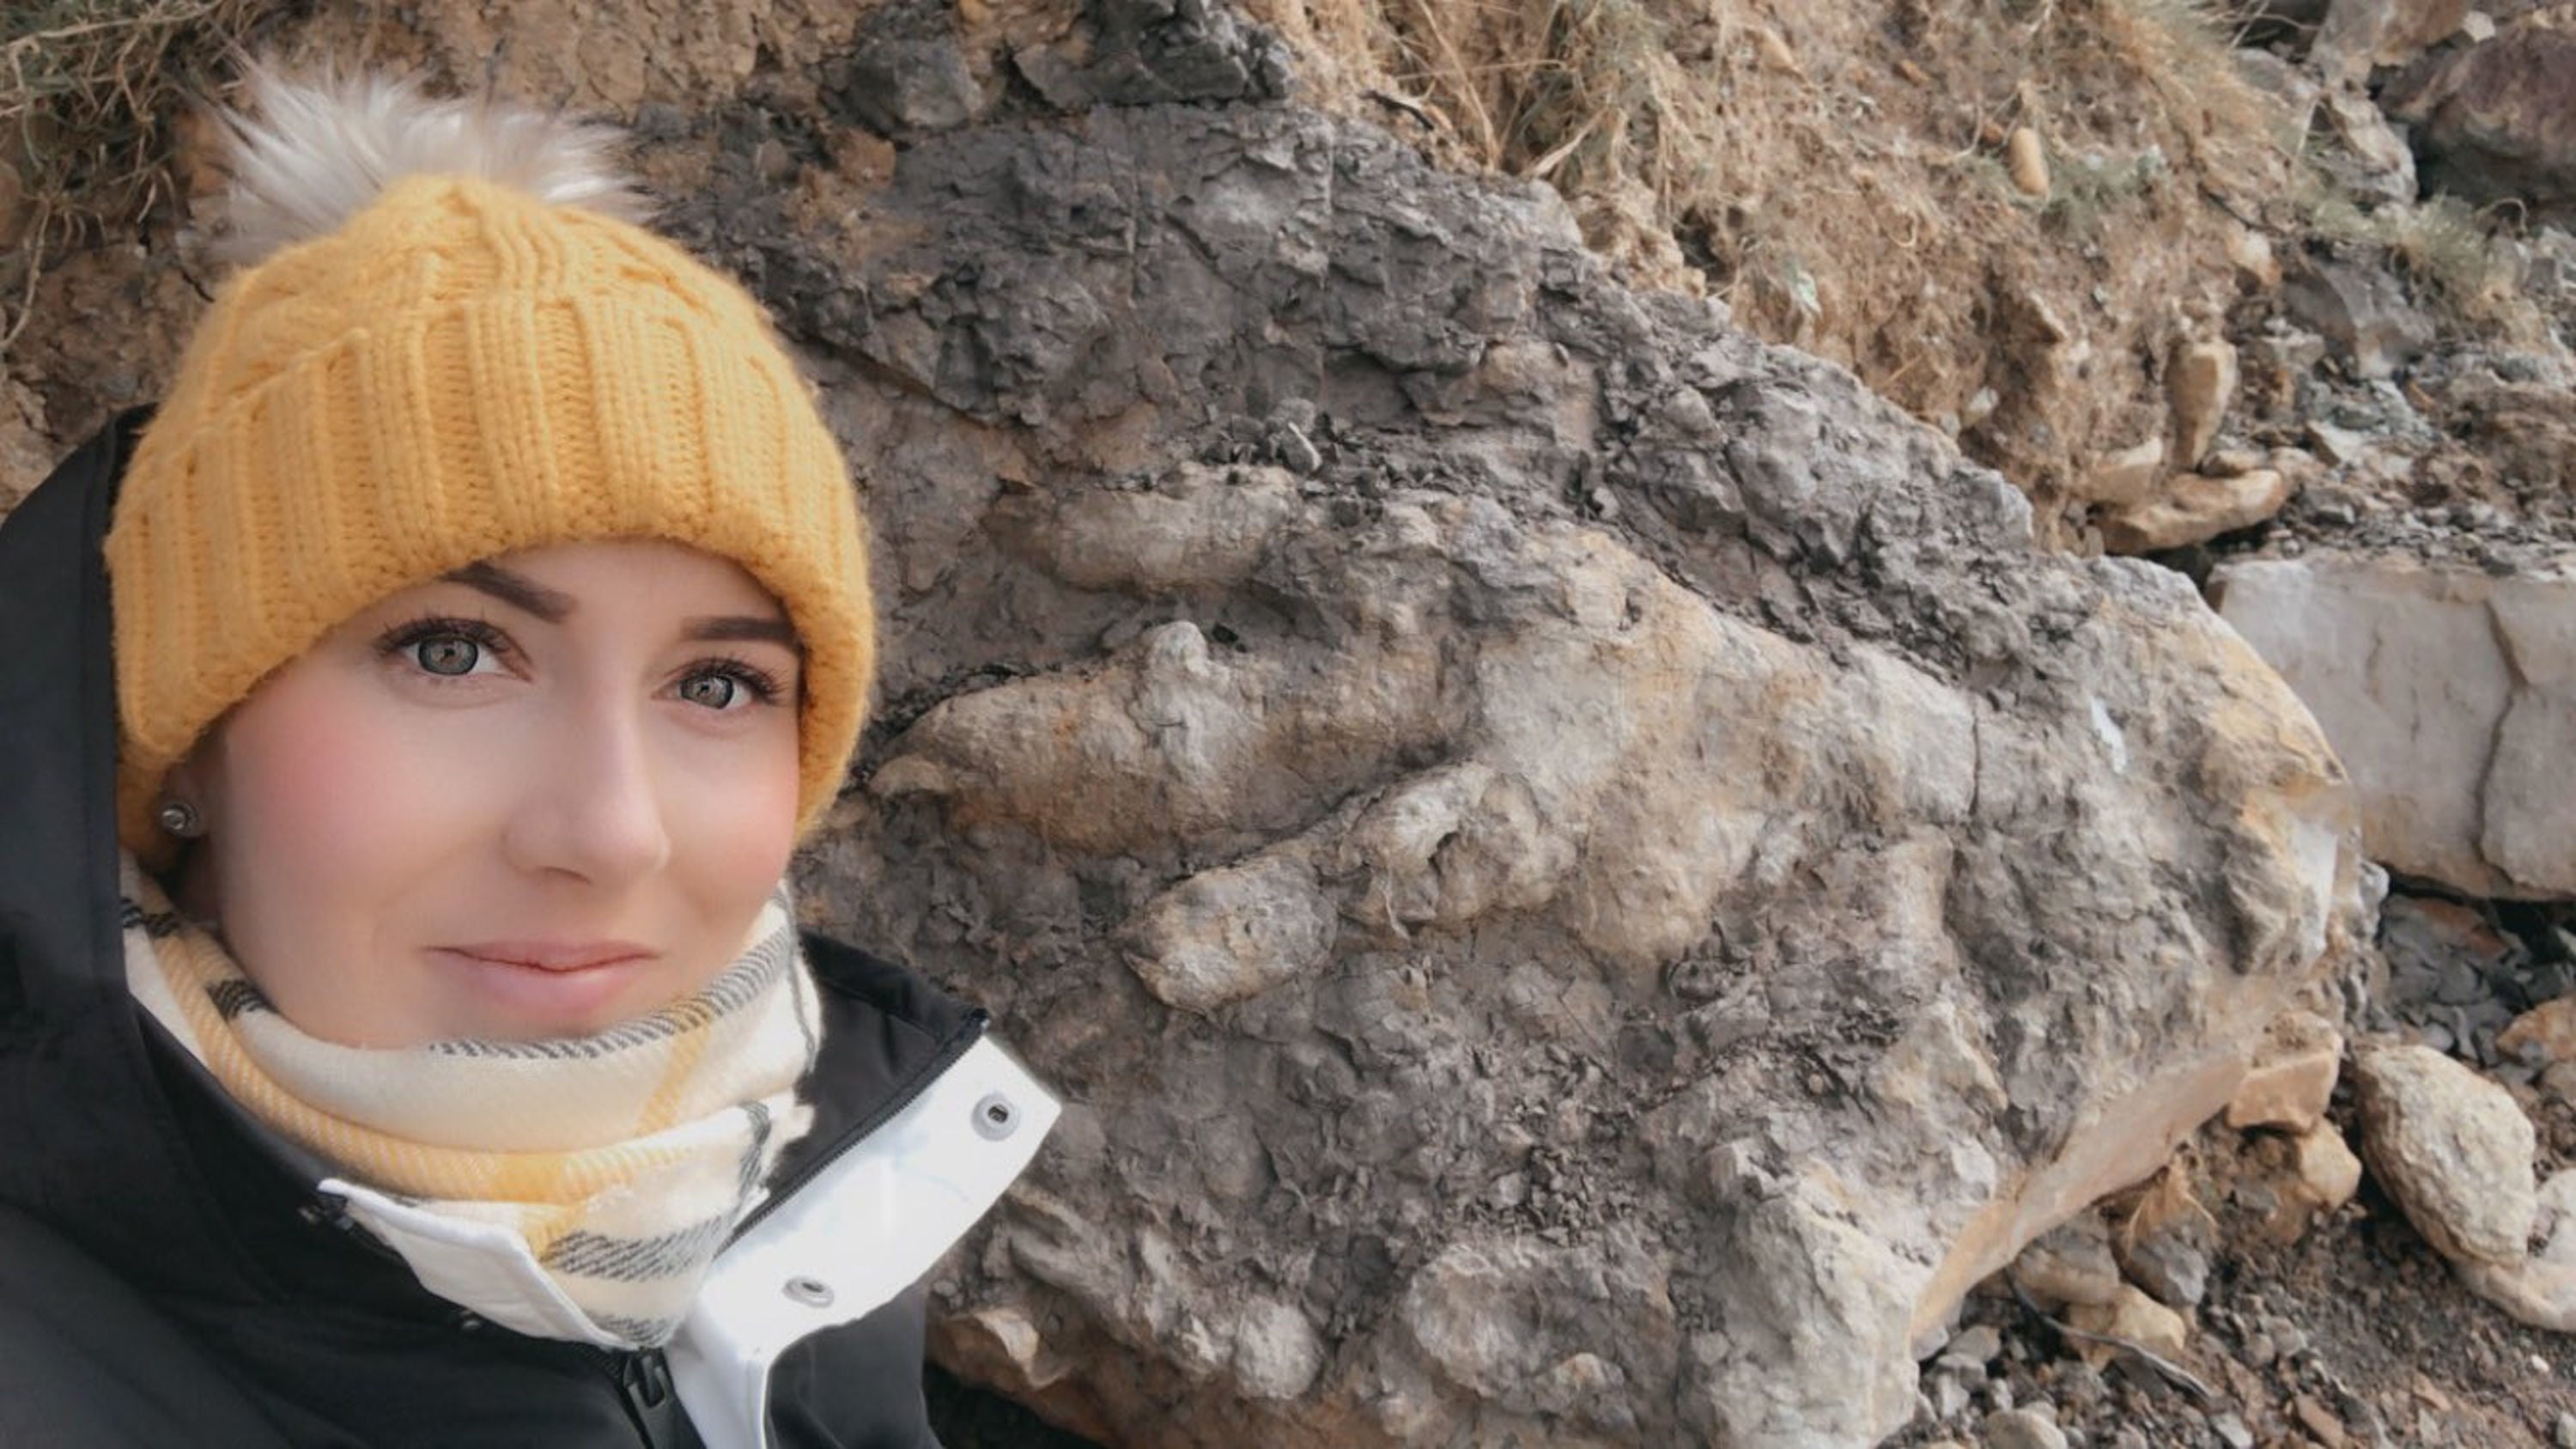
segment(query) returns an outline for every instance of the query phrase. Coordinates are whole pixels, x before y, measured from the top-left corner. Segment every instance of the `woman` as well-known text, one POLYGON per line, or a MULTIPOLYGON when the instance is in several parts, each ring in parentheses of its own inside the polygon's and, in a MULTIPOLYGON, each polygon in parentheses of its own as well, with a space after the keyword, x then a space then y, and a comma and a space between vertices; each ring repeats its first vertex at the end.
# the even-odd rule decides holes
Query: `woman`
POLYGON ((235 120, 233 243, 239 255, 152 418, 120 420, 66 463, 0 527, 0 633, 16 657, 0 714, 0 1443, 59 1445, 933 1445, 920 1393, 924 1274, 1030 1159, 1055 1107, 981 1032, 983 1018, 882 960, 795 932, 781 884, 793 846, 833 801, 862 718, 873 649, 862 534, 840 457, 751 299, 633 221, 634 195, 602 162, 610 137, 537 114, 432 101, 401 85, 304 86, 255 77, 260 120, 235 120))

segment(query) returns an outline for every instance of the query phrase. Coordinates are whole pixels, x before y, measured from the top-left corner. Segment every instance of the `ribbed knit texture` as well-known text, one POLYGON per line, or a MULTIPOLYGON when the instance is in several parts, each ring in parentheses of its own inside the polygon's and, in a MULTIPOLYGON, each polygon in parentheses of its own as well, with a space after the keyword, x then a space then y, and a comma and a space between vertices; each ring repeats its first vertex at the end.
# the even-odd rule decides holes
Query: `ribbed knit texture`
POLYGON ((660 537, 735 560, 782 602, 804 643, 801 824, 809 830, 834 798, 862 720, 874 653, 862 526, 836 446, 756 301, 672 244, 635 226, 466 177, 401 180, 335 232, 284 250, 227 281, 184 352, 173 389, 136 447, 108 539, 121 728, 120 815, 124 841, 150 858, 167 848, 150 817, 164 775, 220 715, 335 625, 388 594, 504 552, 578 540, 660 537))
MULTIPOLYGON (((820 1008, 783 889, 761 911, 738 958, 703 988, 663 1009, 590 1036, 532 1041, 447 1041, 410 1049, 353 1048, 309 1037, 277 1013, 211 934, 181 917, 129 853, 122 863, 124 969, 134 998, 253 1115, 353 1180, 441 1218, 492 1225, 517 1238, 581 1317, 582 1339, 658 1347, 675 1333, 711 1264, 786 1147, 809 1128, 813 1112, 794 1095, 819 1050, 820 1008)), ((536 1333, 509 1301, 462 1301, 498 1321, 536 1333)), ((398 1233, 385 1240, 408 1257, 414 1246, 398 1233)))

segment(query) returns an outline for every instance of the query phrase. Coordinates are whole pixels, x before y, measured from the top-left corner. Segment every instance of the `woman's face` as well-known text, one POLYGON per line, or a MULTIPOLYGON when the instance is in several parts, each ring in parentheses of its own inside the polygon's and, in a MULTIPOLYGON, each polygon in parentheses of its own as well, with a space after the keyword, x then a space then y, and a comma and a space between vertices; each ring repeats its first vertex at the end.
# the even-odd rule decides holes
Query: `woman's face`
POLYGON ((526 1039, 591 1033, 671 1003, 714 978, 735 956, 793 849, 799 785, 799 652, 781 607, 738 565, 674 543, 583 542, 507 554, 389 597, 340 626, 253 691, 172 776, 169 792, 198 806, 208 826, 188 866, 190 903, 213 913, 236 959, 285 1017, 309 1035, 352 1046, 402 1047, 455 1038, 526 1039))

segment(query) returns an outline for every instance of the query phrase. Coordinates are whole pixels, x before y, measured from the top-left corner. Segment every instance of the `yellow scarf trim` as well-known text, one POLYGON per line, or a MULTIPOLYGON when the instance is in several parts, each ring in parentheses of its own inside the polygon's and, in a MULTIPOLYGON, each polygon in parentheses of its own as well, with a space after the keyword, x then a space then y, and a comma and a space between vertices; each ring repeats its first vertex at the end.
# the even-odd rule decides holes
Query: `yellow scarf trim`
POLYGON ((641 1348, 664 1344, 677 1329, 707 1271, 787 1145, 808 1129, 812 1113, 794 1094, 819 1050, 820 1010, 783 888, 761 911, 744 952, 703 989, 661 1010, 588 1037, 527 1041, 456 1040, 396 1050, 345 1047, 305 1035, 274 1010, 214 936, 175 912, 155 882, 128 856, 122 870, 125 971, 134 997, 253 1116, 357 1183, 439 1216, 514 1232, 599 1337, 641 1348))

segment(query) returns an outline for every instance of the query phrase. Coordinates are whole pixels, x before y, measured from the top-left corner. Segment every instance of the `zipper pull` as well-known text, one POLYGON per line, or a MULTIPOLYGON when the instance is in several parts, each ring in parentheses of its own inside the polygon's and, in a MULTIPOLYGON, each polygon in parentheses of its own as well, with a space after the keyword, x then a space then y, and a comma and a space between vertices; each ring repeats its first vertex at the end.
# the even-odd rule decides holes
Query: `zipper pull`
POLYGON ((657 1348, 624 1355, 620 1370, 621 1385, 632 1405, 643 1411, 658 1409, 671 1395, 673 1386, 665 1354, 657 1348))
POLYGON ((316 1227, 328 1227, 344 1233, 356 1230, 357 1224, 347 1209, 345 1200, 327 1195, 321 1195, 298 1208, 298 1217, 307 1224, 316 1227))

